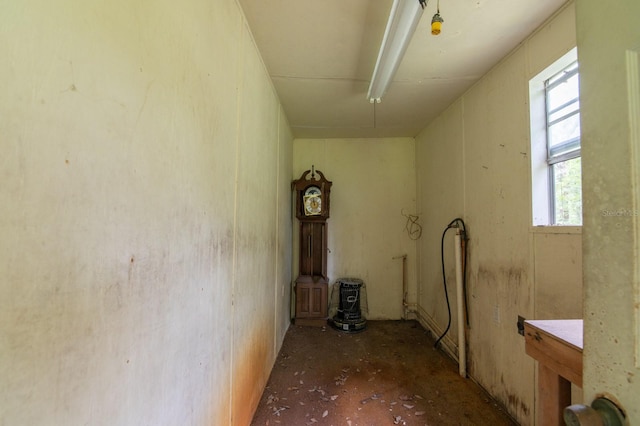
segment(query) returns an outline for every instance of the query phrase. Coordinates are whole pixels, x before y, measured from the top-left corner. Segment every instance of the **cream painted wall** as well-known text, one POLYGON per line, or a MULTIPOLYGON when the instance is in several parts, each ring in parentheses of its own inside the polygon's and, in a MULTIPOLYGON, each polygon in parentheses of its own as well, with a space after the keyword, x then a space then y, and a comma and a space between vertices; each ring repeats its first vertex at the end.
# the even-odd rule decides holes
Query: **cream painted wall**
POLYGON ((640 3, 635 0, 623 0, 607 5, 598 1, 577 1, 578 54, 581 76, 581 90, 586 96, 581 100, 584 216, 583 230, 585 303, 584 320, 584 386, 585 402, 590 403, 598 394, 607 393, 616 397, 627 411, 628 425, 640 424, 640 314, 639 232, 640 173, 640 28, 636 22, 640 12, 640 3), (605 12, 612 23, 606 32, 596 31, 605 12))
MULTIPOLYGON (((393 258, 407 254, 407 281, 409 288, 408 300, 415 308, 415 277, 416 245, 406 231, 407 219, 403 214, 415 214, 414 138, 389 138, 385 139, 298 139, 294 140, 293 171, 292 179, 296 179, 313 165, 333 183, 331 191, 331 210, 328 222, 328 275, 331 283, 342 277, 354 277, 362 279, 366 286, 369 319, 400 319, 404 315, 402 303, 402 260, 393 258)), ((297 274, 297 238, 294 238, 294 281, 297 274)))
POLYGON ((0 148, 0 233, 0 424, 100 425, 248 424, 287 327, 291 251, 290 183, 292 136, 236 1, 132 2, 118 0, 105 2, 22 0, 3 2, 0 20, 0 51, 4 59, 0 71, 0 148))
POLYGON ((557 228, 534 228, 532 235, 534 289, 534 313, 532 318, 539 319, 569 319, 582 318, 583 314, 582 267, 582 236, 580 227, 559 227, 557 228))
MULTIPOLYGON (((424 219, 424 233, 418 244, 418 311, 420 320, 438 336, 444 331, 448 322, 440 261, 440 239, 446 225, 458 215, 465 220, 469 236, 468 293, 470 326, 467 339, 468 373, 503 404, 511 415, 524 425, 535 424, 535 363, 524 352, 524 338, 517 333, 517 316, 533 319, 536 311, 564 318, 569 314, 560 312, 564 307, 550 304, 548 277, 558 277, 559 272, 566 279, 565 286, 553 289, 572 305, 565 307, 572 316, 581 311, 580 234, 568 234, 535 229, 531 227, 530 150, 528 97, 529 80, 575 45, 575 11, 572 2, 553 17, 485 76, 416 137, 418 208, 424 219), (561 255, 551 259, 546 249, 563 250, 561 255)), ((446 270, 450 301, 455 302, 453 231, 449 231, 445 246, 446 270)), ((457 325, 455 310, 451 329, 443 341, 444 348, 457 356, 457 325)))
POLYGON ((290 127, 282 108, 280 112, 278 155, 278 177, 277 188, 278 212, 276 220, 277 250, 276 275, 276 290, 275 294, 276 304, 275 328, 276 332, 276 337, 274 341, 274 353, 277 354, 285 337, 285 333, 291 323, 292 266, 294 259, 292 248, 292 243, 294 223, 291 194, 291 182, 293 159, 293 138, 290 127))

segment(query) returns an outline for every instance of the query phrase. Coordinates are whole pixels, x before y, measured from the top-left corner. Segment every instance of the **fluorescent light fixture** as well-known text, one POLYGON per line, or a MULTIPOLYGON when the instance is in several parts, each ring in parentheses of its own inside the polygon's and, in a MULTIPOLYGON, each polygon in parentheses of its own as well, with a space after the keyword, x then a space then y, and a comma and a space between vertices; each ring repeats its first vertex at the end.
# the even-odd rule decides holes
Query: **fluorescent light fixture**
POLYGON ((423 11, 419 0, 394 0, 371 81, 368 91, 367 97, 371 103, 376 102, 380 102, 396 72, 422 15, 423 11))

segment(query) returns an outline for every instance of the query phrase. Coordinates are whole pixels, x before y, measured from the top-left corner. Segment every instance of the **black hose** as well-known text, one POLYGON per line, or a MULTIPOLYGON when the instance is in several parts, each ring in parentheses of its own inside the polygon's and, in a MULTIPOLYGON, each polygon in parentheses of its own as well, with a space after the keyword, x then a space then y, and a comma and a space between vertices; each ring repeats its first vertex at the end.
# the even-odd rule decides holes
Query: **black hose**
MULTIPOLYGON (((454 218, 447 226, 443 232, 441 239, 441 262, 443 278, 443 282, 448 314, 448 323, 446 328, 442 334, 437 340, 433 346, 437 348, 440 342, 448 332, 450 328, 452 319, 451 310, 446 281, 445 265, 444 260, 444 239, 448 230, 452 228, 462 227, 463 238, 466 240, 466 227, 463 220, 460 218, 454 218), (459 222, 460 225, 456 224, 459 222)), ((467 263, 466 258, 466 248, 465 246, 464 257, 465 255, 463 273, 463 289, 465 310, 467 322, 467 327, 469 324, 469 318, 467 305, 466 284, 466 267, 467 263)))

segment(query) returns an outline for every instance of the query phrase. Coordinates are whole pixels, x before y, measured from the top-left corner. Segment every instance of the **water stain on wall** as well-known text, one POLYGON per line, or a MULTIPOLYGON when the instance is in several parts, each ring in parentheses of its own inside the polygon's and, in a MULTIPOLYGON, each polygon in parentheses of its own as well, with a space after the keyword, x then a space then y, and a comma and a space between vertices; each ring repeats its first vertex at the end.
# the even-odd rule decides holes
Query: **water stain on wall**
POLYGON ((495 302, 499 304, 506 304, 519 306, 523 303, 528 304, 529 302, 527 282, 528 273, 526 268, 518 266, 503 266, 491 267, 479 266, 476 273, 472 272, 470 280, 474 295, 486 290, 497 293, 498 298, 495 302), (524 295, 525 300, 522 299, 524 295))
POLYGON ((527 393, 521 389, 506 389, 507 384, 499 371, 505 371, 505 365, 515 365, 527 356, 515 343, 515 338, 507 333, 516 333, 516 314, 529 311, 531 303, 531 293, 528 284, 528 269, 520 265, 504 263, 504 265, 483 263, 470 273, 470 308, 471 332, 468 354, 468 370, 474 378, 503 404, 514 418, 528 418, 531 414, 530 404, 526 403, 527 393), (503 343, 495 345, 496 338, 503 343))
POLYGON ((528 406, 516 395, 508 394, 507 399, 508 404, 510 412, 514 412, 521 411, 524 415, 524 417, 528 417, 530 410, 528 406))
POLYGON ((236 356, 237 361, 233 373, 232 392, 233 396, 232 401, 232 424, 237 425, 249 425, 257 407, 269 374, 269 369, 264 367, 267 363, 266 359, 270 345, 268 338, 269 334, 264 327, 257 324, 251 337, 247 340, 247 344, 240 348, 239 352, 236 356))
MULTIPOLYGON (((221 383, 218 383, 211 397, 212 413, 208 418, 200 423, 204 425, 230 425, 232 424, 230 416, 231 392, 225 387, 223 387, 221 383)), ((227 379, 224 383, 228 383, 227 379)))

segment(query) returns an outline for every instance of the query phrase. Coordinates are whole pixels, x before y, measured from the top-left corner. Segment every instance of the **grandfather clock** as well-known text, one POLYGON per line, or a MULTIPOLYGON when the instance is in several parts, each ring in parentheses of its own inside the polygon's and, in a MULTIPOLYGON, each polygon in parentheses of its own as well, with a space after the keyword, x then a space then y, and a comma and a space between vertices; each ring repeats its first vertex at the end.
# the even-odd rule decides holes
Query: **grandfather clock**
POLYGON ((313 168, 305 171, 300 178, 292 182, 292 188, 295 193, 295 206, 296 216, 299 221, 299 274, 295 282, 295 294, 296 298, 295 323, 299 325, 306 325, 321 326, 327 324, 328 314, 328 309, 327 244, 327 219, 329 218, 331 182, 326 179, 322 172, 313 168))

